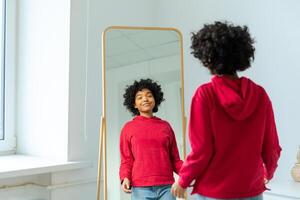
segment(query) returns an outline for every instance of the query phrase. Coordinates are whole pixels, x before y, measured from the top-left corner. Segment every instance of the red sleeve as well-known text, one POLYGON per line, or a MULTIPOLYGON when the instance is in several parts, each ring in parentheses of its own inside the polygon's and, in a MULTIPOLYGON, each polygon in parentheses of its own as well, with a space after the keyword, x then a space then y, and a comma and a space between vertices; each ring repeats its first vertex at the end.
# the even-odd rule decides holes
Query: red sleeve
POLYGON ((174 172, 178 174, 182 166, 183 162, 180 158, 178 149, 176 140, 175 135, 171 127, 170 126, 172 136, 171 139, 171 152, 170 150, 171 156, 170 154, 173 167, 174 172))
POLYGON ((124 127, 121 132, 120 141, 120 148, 121 162, 119 172, 120 179, 121 181, 125 178, 127 178, 130 180, 131 180, 132 168, 134 159, 132 154, 130 141, 128 140, 127 131, 126 127, 124 127))
POLYGON ((272 178, 277 167, 277 163, 280 156, 281 148, 279 144, 279 143, 275 122, 274 115, 271 102, 268 100, 267 116, 265 133, 263 141, 262 156, 266 171, 266 177, 268 180, 272 179, 272 178))
POLYGON ((179 174, 180 178, 179 179, 179 185, 184 188, 188 187, 193 180, 201 175, 204 171, 208 165, 213 153, 213 137, 211 127, 210 117, 209 113, 208 104, 203 95, 201 90, 198 90, 194 96, 191 103, 189 127, 189 139, 191 147, 191 151, 184 162, 179 174))

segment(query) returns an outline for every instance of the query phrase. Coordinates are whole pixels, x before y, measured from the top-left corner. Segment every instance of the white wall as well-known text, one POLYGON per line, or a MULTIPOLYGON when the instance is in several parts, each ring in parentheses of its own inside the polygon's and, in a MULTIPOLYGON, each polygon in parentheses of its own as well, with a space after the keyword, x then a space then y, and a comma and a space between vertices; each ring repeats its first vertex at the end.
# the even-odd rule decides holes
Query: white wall
POLYGON ((46 188, 32 185, 29 185, 25 186, 19 186, 12 188, 2 189, 0 195, 0 199, 11 200, 49 200, 49 193, 48 193, 46 188))
POLYGON ((60 2, 60 0, 46 1, 27 0, 18 2, 18 32, 17 41, 18 45, 17 58, 17 92, 16 96, 17 102, 17 152, 20 153, 47 157, 57 159, 67 159, 67 155, 68 111, 68 100, 69 46, 69 18, 70 6, 69 1, 60 2), (55 143, 55 148, 52 147, 55 143))
POLYGON ((299 44, 300 27, 299 15, 300 2, 296 0, 289 0, 285 1, 277 0, 269 0, 261 1, 257 0, 245 1, 229 0, 225 1, 211 0, 192 0, 188 1, 174 0, 160 1, 159 8, 159 17, 157 20, 157 25, 162 26, 171 26, 179 28, 183 33, 184 41, 185 63, 185 86, 186 110, 189 111, 191 97, 197 86, 209 80, 210 76, 208 72, 190 53, 190 32, 196 31, 202 27, 204 23, 210 23, 216 20, 226 20, 241 25, 247 25, 256 42, 256 49, 255 60, 251 68, 243 75, 247 75, 255 81, 265 87, 269 94, 273 103, 280 141, 283 148, 278 170, 276 175, 276 179, 291 180, 290 171, 296 159, 297 148, 300 143, 300 137, 298 125, 300 120, 300 105, 298 100, 300 97, 300 83, 299 63, 298 58, 300 54, 299 44))

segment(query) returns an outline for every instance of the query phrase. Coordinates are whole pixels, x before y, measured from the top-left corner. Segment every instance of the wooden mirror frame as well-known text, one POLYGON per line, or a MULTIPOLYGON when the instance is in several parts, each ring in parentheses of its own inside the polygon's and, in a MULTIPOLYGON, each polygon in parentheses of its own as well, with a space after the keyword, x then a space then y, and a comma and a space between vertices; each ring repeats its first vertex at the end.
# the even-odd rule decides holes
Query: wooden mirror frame
POLYGON ((102 173, 104 178, 103 181, 103 200, 107 200, 107 156, 106 147, 107 145, 106 140, 107 136, 106 127, 106 43, 105 39, 106 37, 106 33, 111 30, 148 30, 169 31, 173 31, 177 32, 179 37, 180 55, 181 59, 180 60, 180 84, 181 110, 183 142, 183 160, 186 156, 186 121, 187 123, 184 106, 185 105, 184 100, 184 77, 183 44, 183 39, 182 34, 179 30, 175 28, 155 27, 146 27, 124 26, 110 26, 103 31, 102 36, 102 113, 100 121, 99 140, 98 168, 97 181, 97 197, 96 195, 97 200, 100 200, 101 192, 101 175, 102 173), (102 166, 102 160, 103 162, 103 169, 102 166))

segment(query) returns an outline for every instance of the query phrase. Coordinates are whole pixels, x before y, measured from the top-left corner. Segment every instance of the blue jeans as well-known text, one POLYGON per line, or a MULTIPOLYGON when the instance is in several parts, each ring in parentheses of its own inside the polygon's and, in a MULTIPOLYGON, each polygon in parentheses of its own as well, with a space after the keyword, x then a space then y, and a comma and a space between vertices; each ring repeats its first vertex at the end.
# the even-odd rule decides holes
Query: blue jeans
MULTIPOLYGON (((263 196, 262 194, 254 197, 242 198, 224 199, 224 200, 263 200, 263 196)), ((198 194, 196 194, 195 196, 194 194, 195 200, 223 200, 223 199, 219 199, 206 197, 198 194)))
POLYGON ((176 200, 174 196, 171 193, 171 185, 161 185, 163 186, 158 186, 140 187, 133 187, 132 189, 131 200, 176 200))

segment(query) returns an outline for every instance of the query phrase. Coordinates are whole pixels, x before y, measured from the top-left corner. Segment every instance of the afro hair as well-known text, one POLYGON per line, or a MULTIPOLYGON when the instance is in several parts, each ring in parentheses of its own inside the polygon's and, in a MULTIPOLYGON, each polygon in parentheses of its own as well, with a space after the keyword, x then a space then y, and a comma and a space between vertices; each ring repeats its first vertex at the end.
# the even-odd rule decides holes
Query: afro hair
POLYGON ((125 92, 123 96, 124 97, 124 101, 123 105, 131 112, 133 116, 139 115, 140 114, 138 110, 134 107, 135 101, 135 97, 137 92, 142 90, 143 89, 149 89, 151 92, 155 100, 155 105, 152 111, 152 112, 156 112, 158 111, 158 107, 164 99, 163 97, 163 93, 161 90, 161 86, 152 80, 150 79, 141 79, 138 81, 134 81, 134 83, 133 84, 126 87, 125 92))
POLYGON ((250 63, 254 60, 254 53, 255 49, 253 45, 254 41, 249 34, 247 26, 235 26, 230 23, 226 22, 220 22, 218 21, 212 24, 205 24, 203 28, 196 33, 192 33, 192 38, 191 36, 192 43, 191 47, 192 51, 191 53, 202 62, 204 66, 208 68, 212 74, 224 75, 225 74, 234 75, 238 71, 243 71, 250 67, 250 63))

